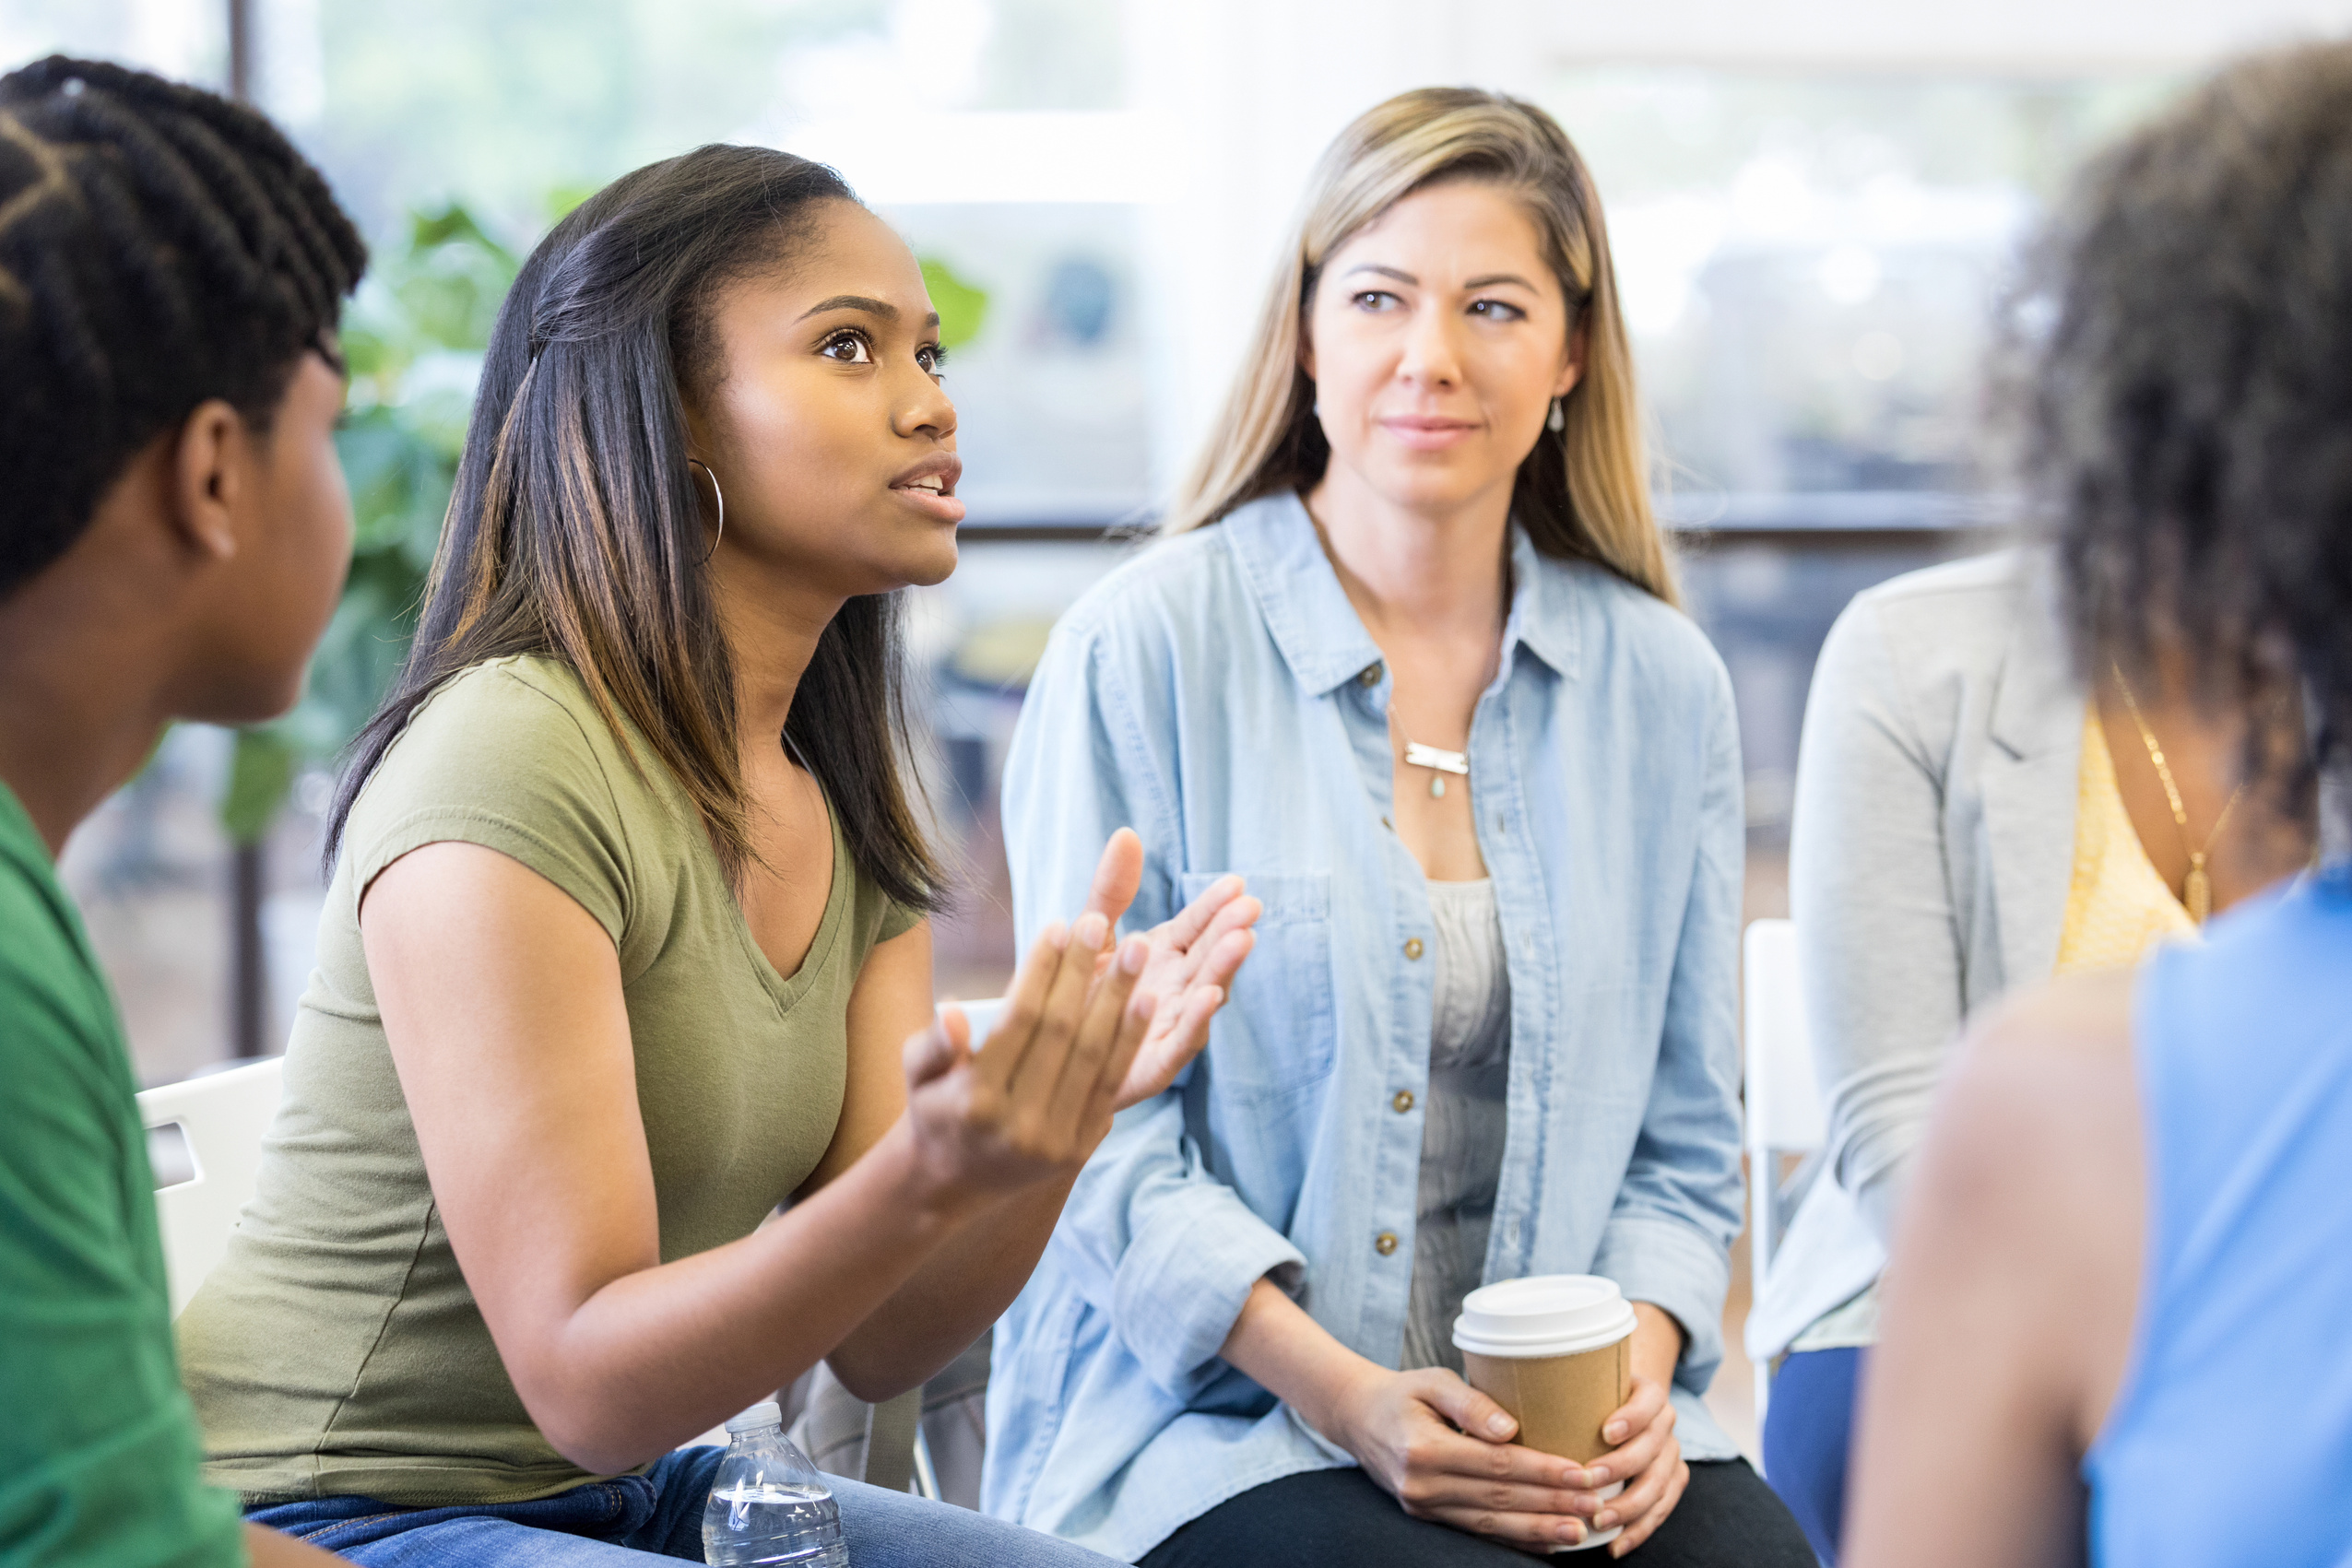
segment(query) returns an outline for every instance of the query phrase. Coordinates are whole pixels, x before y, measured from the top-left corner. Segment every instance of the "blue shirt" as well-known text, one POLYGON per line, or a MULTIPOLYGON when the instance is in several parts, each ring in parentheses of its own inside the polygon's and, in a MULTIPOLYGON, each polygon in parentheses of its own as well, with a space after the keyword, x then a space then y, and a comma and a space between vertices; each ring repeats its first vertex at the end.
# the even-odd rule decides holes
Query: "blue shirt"
MULTIPOLYGON (((1271 1273, 1335 1338, 1377 1362, 1397 1366, 1407 1310, 1432 1016, 1433 923, 1421 869, 1391 828, 1390 679, 1295 497, 1282 495, 1152 549, 1089 592, 1058 626, 1027 698, 1006 770, 1004 815, 1021 938, 1082 904, 1104 838, 1124 824, 1141 834, 1148 861, 1130 926, 1163 921, 1220 875, 1240 872, 1264 905, 1258 938, 1203 1055, 1168 1093, 1126 1111, 1082 1175, 1039 1268, 997 1330, 983 1503, 992 1512, 1129 1561, 1223 1499, 1286 1474, 1353 1463, 1218 1355, 1254 1281, 1271 1273)), ((1676 1316, 1690 1336, 1675 1389, 1681 1443, 1693 1459, 1735 1454, 1699 1402, 1719 1361, 1729 1247, 1742 1219, 1734 984, 1743 851, 1740 760, 1731 695, 1724 666, 1689 619, 1599 567, 1541 557, 1513 530, 1513 594, 1497 675, 1474 709, 1467 784, 1504 930, 1512 1008, 1507 1145, 1483 1277, 1598 1271, 1676 1316)))
POLYGON ((2154 1568, 2230 1561, 2279 1568, 2334 1568, 2352 1557, 2352 869, 2340 867, 2282 896, 2265 899, 2215 921, 2203 946, 2167 947, 2148 961, 2136 986, 2132 1028, 2145 1135, 2147 1216, 2133 1347, 2114 1408, 2085 1463, 2093 1562, 2154 1568), (2184 1492, 2215 1486, 2242 1491, 2254 1506, 2216 1510, 2184 1505, 2184 1492), (2241 1444, 2253 1457, 2219 1458, 2241 1444))

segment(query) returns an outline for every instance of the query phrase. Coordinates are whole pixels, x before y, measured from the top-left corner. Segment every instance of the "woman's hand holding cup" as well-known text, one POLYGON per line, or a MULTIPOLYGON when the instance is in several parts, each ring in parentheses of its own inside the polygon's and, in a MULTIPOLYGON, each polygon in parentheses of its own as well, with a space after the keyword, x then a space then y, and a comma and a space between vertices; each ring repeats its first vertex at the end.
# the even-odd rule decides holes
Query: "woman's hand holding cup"
POLYGON ((1604 1440, 1620 1444, 1588 1466, 1580 1483, 1592 1490, 1578 1493, 1577 1510, 1590 1517, 1597 1531, 1623 1524, 1623 1533, 1609 1545, 1613 1556, 1621 1557, 1643 1544, 1672 1511, 1688 1482, 1689 1472, 1673 1432, 1676 1417, 1662 1383, 1636 1373, 1629 1399, 1602 1427, 1604 1440), (1623 1492, 1603 1498, 1598 1490, 1624 1481, 1623 1492))
POLYGON ((1519 1547, 1539 1550, 1582 1543, 1592 1508, 1576 1490, 1584 1474, 1573 1462, 1513 1443, 1519 1425, 1501 1406, 1447 1369, 1390 1372, 1368 1365, 1318 1427, 1356 1457, 1369 1476, 1395 1497, 1407 1514, 1519 1547))

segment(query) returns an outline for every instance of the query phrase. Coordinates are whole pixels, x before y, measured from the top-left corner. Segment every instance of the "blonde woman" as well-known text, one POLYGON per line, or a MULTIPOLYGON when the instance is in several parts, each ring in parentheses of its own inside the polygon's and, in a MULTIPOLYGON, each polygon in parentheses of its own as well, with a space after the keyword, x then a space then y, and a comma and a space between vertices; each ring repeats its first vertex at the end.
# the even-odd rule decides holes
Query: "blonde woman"
POLYGON ((1725 671, 1684 615, 1649 499, 1632 371, 1595 187, 1560 128, 1530 105, 1475 90, 1406 93, 1364 115, 1329 151, 1240 383, 1160 546, 1092 591, 1059 625, 1032 690, 1009 765, 1006 822, 1023 931, 1085 892, 1102 834, 1132 825, 1148 855, 1133 918, 1149 923, 1233 871, 1262 900, 1258 949, 1196 1065, 1167 1091, 1128 1111, 1084 1171, 1040 1268, 999 1330, 985 1497, 991 1510, 1152 1567, 1524 1562, 1523 1551, 1596 1544, 1647 1563, 1812 1564, 1798 1528, 1704 1412, 1741 1198, 1732 977, 1743 849, 1737 736, 1725 671), (1586 1468, 1515 1444, 1510 1419, 1463 1382, 1448 1329, 1465 1293, 1483 1281, 1567 1271, 1609 1275, 1637 1305, 1634 1396, 1603 1429, 1615 1448, 1586 1468))

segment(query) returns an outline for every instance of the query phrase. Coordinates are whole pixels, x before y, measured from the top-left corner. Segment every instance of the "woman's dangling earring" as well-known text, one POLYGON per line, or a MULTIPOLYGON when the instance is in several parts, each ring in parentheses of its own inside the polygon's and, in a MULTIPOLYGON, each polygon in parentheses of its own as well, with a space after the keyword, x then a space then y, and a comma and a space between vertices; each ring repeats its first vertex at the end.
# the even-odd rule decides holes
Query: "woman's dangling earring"
POLYGON ((1549 413, 1546 421, 1546 429, 1554 433, 1562 431, 1566 426, 1562 400, 1555 396, 1551 402, 1549 413))
POLYGON ((690 457, 687 461, 690 468, 699 468, 709 477, 717 509, 716 527, 710 549, 703 559, 705 565, 714 557, 724 532, 724 497, 715 472, 708 464, 702 460, 690 457))

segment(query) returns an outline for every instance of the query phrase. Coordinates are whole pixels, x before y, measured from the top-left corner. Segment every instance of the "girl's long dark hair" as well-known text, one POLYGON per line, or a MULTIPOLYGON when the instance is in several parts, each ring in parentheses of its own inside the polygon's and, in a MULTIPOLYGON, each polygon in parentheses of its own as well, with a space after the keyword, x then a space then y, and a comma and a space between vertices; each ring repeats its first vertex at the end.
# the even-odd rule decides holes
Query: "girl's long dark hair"
MULTIPOLYGON (((499 312, 417 634, 399 679, 355 743, 327 824, 327 857, 336 855, 353 801, 420 704, 450 677, 489 659, 531 653, 569 665, 624 746, 632 724, 691 796, 730 877, 752 860, 736 736, 736 683, 705 565, 710 544, 689 453, 682 388, 710 384, 718 371, 708 311, 720 284, 784 264, 826 203, 857 199, 833 170, 777 150, 713 145, 623 176, 574 210, 535 250, 499 312)), ((928 911, 939 902, 940 870, 909 800, 898 605, 881 595, 851 599, 825 630, 794 698, 784 736, 825 789, 859 869, 899 903, 928 911)))

